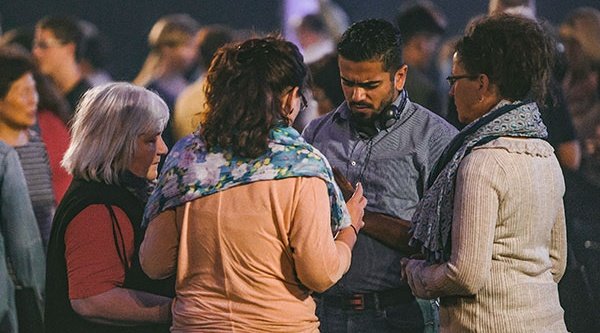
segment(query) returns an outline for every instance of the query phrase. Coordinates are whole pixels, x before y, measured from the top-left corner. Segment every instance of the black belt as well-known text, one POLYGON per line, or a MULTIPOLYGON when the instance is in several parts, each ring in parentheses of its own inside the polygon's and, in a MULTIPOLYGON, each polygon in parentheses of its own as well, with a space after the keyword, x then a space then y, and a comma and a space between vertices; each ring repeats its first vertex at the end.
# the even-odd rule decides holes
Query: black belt
POLYGON ((415 298, 409 287, 405 288, 401 288, 386 290, 378 292, 366 293, 356 293, 348 295, 321 295, 319 298, 324 305, 348 310, 360 311, 372 309, 379 310, 391 306, 401 304, 405 304, 413 302, 415 298))

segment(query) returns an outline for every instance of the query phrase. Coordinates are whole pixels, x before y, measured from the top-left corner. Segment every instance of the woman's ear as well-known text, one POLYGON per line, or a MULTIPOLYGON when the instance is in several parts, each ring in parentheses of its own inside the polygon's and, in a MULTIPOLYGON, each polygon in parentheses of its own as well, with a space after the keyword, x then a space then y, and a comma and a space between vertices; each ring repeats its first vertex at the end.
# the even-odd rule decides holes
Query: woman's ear
POLYGON ((281 102, 283 110, 285 114, 289 114, 293 112, 294 110, 294 103, 297 97, 299 97, 299 89, 298 87, 294 87, 294 88, 290 90, 281 97, 281 102))
POLYGON ((480 97, 479 103, 484 101, 492 107, 500 101, 498 88, 497 85, 490 81, 489 77, 485 74, 480 74, 478 77, 478 84, 479 82, 478 93, 480 97))

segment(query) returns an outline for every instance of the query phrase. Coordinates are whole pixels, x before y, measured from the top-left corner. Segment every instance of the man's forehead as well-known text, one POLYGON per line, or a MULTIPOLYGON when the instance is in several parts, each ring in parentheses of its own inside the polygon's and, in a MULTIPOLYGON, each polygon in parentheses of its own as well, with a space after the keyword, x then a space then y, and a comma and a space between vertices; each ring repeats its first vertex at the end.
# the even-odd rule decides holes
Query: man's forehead
POLYGON ((384 67, 383 61, 377 59, 373 59, 365 61, 354 61, 348 60, 340 56, 338 59, 338 63, 340 70, 340 74, 344 79, 358 82, 379 81, 389 76, 384 67))

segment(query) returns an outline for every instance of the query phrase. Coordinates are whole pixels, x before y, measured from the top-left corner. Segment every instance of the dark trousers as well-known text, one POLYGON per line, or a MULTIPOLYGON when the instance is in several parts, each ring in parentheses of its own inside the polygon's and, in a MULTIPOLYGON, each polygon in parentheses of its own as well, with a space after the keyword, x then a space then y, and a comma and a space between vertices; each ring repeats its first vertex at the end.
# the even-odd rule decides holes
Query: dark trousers
POLYGON ((390 333, 395 332, 410 333, 415 332, 422 333, 424 330, 424 321, 422 312, 420 307, 416 300, 408 303, 403 303, 392 305, 385 307, 378 307, 361 310, 350 309, 327 305, 325 300, 321 299, 317 299, 317 315, 320 321, 320 332, 325 333, 360 333, 365 332, 390 333))

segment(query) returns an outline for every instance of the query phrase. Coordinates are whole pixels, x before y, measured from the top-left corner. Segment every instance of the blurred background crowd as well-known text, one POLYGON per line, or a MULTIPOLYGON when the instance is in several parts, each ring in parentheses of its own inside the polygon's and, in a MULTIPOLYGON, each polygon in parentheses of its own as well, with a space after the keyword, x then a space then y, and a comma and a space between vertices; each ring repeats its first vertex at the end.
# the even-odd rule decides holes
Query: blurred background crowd
MULTIPOLYGON (((105 0, 89 2, 51 1, 0 1, 0 49, 15 45, 32 60, 31 71, 37 84, 39 99, 37 118, 12 120, 1 111, 0 140, 17 149, 30 192, 33 208, 43 241, 47 245, 53 210, 70 184, 70 177, 58 165, 69 143, 69 123, 79 98, 88 88, 111 81, 127 81, 156 91, 164 99, 172 114, 163 136, 169 148, 180 138, 192 132, 199 116, 197 106, 202 105, 204 76, 215 51, 223 44, 278 32, 299 46, 312 73, 313 86, 308 110, 297 119, 295 126, 300 129, 316 116, 329 112, 344 101, 335 54, 337 39, 351 23, 367 18, 384 18, 395 24, 402 33, 404 59, 409 68, 406 88, 412 100, 437 113, 459 128, 453 101, 449 98, 446 77, 450 75, 453 43, 472 19, 494 10, 512 11, 542 21, 556 38, 560 57, 555 66, 553 108, 541 111, 549 131, 549 139, 563 168, 567 186, 565 201, 569 242, 569 266, 560 286, 561 300, 568 328, 574 332, 597 332, 600 314, 596 305, 600 299, 600 145, 600 0, 545 1, 501 0, 418 1, 390 0, 368 1, 353 0, 175 1, 154 2, 105 0), (34 178, 45 161, 35 158, 45 156, 47 150, 50 176, 34 178), (38 134, 33 135, 10 125, 15 122, 25 123, 38 134)), ((0 74, 11 75, 9 63, 0 74)))

